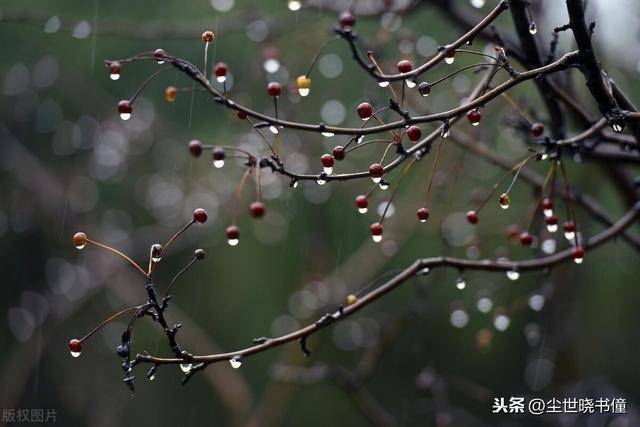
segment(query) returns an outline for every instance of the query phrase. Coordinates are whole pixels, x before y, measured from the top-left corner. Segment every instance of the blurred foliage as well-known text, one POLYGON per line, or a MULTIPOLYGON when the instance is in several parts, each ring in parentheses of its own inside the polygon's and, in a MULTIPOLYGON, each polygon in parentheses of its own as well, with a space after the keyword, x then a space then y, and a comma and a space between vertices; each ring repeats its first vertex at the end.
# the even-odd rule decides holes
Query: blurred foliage
MULTIPOLYGON (((457 425, 507 425, 509 418, 491 418, 490 396, 627 397, 632 408, 638 399, 640 337, 637 330, 638 256, 620 240, 588 254, 584 266, 564 265, 549 272, 525 274, 515 283, 495 273, 466 273, 467 288, 461 291, 454 284, 459 272, 441 270, 407 284, 357 315, 310 338, 312 359, 304 360, 295 344, 247 358, 230 386, 226 377, 212 374, 232 369, 227 364, 211 367, 182 388, 177 367, 161 366, 154 382, 144 380, 144 367, 137 368, 137 392, 133 400, 121 382, 120 362, 114 351, 123 323, 111 325, 89 342, 79 360, 69 358, 67 340, 84 334, 113 311, 145 301, 143 282, 128 266, 91 247, 80 253, 71 246, 71 236, 79 229, 144 261, 150 244, 164 240, 186 220, 195 206, 209 209, 208 224, 192 228, 164 261, 159 274, 160 290, 199 246, 209 254, 177 284, 170 317, 186 325, 177 337, 194 353, 243 348, 253 340, 311 322, 350 293, 419 258, 438 255, 523 258, 540 253, 508 242, 504 230, 509 223, 526 224, 533 194, 524 183, 516 183, 511 210, 503 212, 490 201, 476 230, 468 230, 461 216, 504 172, 450 144, 445 146, 432 200, 432 217, 426 225, 415 224, 414 209, 421 204, 432 155, 418 163, 399 191, 394 215, 385 221, 385 244, 374 246, 367 232, 378 206, 390 193, 380 192, 367 215, 357 215, 352 199, 370 188, 370 182, 338 183, 321 187, 307 182, 291 190, 285 178, 262 171, 268 215, 262 222, 251 221, 246 211, 254 193, 253 185, 247 186, 240 209, 241 244, 231 249, 223 239, 241 169, 234 161, 215 171, 206 154, 198 160, 187 155, 187 142, 197 137, 207 144, 238 145, 266 154, 260 140, 246 124, 201 93, 179 93, 174 105, 164 101, 165 86, 191 87, 191 82, 173 70, 154 81, 137 101, 133 118, 125 124, 116 117, 116 102, 129 96, 157 66, 147 62, 126 67, 117 83, 108 78, 102 62, 158 48, 200 64, 204 53, 199 33, 208 28, 217 31, 208 62, 226 61, 232 74, 231 96, 257 110, 271 112, 274 106, 266 93, 267 81, 280 80, 287 89, 279 104, 282 118, 313 122, 333 117, 346 126, 359 124, 354 107, 364 100, 384 106, 389 97, 351 61, 347 46, 341 40, 331 45, 312 74, 311 94, 302 100, 288 89, 306 70, 315 52, 330 38, 337 13, 312 7, 293 14, 282 1, 237 2, 229 12, 216 11, 209 2, 183 2, 50 0, 33 3, 5 0, 0 7, 0 17, 24 13, 30 22, 0 22, 2 99, 0 106, 0 256, 3 281, 0 331, 3 408, 56 408, 61 425, 165 425, 244 424, 253 411, 261 418, 257 425, 367 425, 367 421, 348 396, 331 382, 301 387, 274 384, 271 375, 274 363, 305 365, 320 363, 353 368, 394 319, 403 315, 403 325, 366 386, 372 397, 402 425, 446 425, 449 413, 457 425), (152 24, 163 31, 192 32, 192 37, 139 38, 129 34, 152 24), (264 70, 265 48, 278 47, 279 70, 271 75, 264 70), (234 417, 232 385, 246 382, 251 402, 240 399, 234 417), (528 308, 529 295, 543 292, 546 303, 539 313, 528 308), (469 314, 464 328, 453 328, 449 318, 456 309, 469 314), (511 321, 506 331, 497 331, 492 320, 503 309, 511 321), (45 20, 59 16, 63 29, 50 34, 43 31, 45 20), (475 308, 479 297, 490 296, 494 308, 486 315, 475 308)), ((404 15, 360 18, 356 28, 386 70, 393 70, 399 57, 420 61, 460 32, 437 8, 426 4, 404 15)), ((516 162, 526 152, 525 137, 509 126, 518 118, 501 98, 483 110, 483 124, 476 130, 464 122, 452 130, 470 134, 516 162)), ((598 199, 616 217, 625 210, 617 191, 605 177, 607 165, 583 161, 568 168, 572 183, 598 199)), ((285 131, 281 147, 287 162, 302 171, 320 171, 319 156, 343 140, 285 131)), ((408 97, 411 110, 422 114, 456 106, 480 76, 471 72, 443 83, 429 98, 408 97)), ((136 330, 134 351, 168 354, 163 335, 147 324, 136 330)), ((528 83, 511 92, 536 118, 546 119, 534 86, 528 83)), ((339 171, 364 170, 382 151, 373 145, 337 165, 339 171)), ((606 70, 624 82, 637 103, 637 72, 616 66, 615 58, 606 60, 606 70)), ((539 19, 541 41, 561 22, 556 16, 539 19)), ((579 211, 580 224, 588 235, 602 228, 579 211)), ((427 75, 430 81, 452 70, 443 65, 427 75)), ((569 82, 582 91, 583 79, 576 71, 569 82)), ((471 64, 476 58, 459 55, 455 65, 471 64)), ((538 425, 539 420, 513 420, 518 425, 538 425)), ((497 25, 512 28, 507 13, 497 25)), ((530 165, 542 175, 544 165, 530 165)), ((585 106, 595 112, 586 95, 585 106)))

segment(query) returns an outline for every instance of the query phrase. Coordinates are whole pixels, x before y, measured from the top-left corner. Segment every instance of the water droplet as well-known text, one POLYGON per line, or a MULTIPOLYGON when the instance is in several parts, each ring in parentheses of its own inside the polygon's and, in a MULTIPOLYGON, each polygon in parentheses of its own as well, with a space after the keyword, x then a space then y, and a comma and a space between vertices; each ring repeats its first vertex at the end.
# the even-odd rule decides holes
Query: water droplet
POLYGON ((110 76, 111 80, 115 81, 119 79, 120 77, 120 73, 111 73, 110 76))
POLYGON ((79 357, 81 354, 81 352, 79 351, 70 351, 71 356, 73 356, 75 358, 79 357))
POLYGON ((547 226, 547 230, 552 233, 556 232, 558 229, 558 225, 556 224, 548 224, 547 226))
POLYGON ((300 96, 305 97, 310 93, 310 89, 308 88, 300 88, 298 91, 300 95, 300 96))
POLYGON ((372 237, 373 241, 377 243, 382 241, 382 236, 380 235, 372 235, 372 237))
POLYGON ((459 277, 456 281, 456 285, 457 289, 462 290, 466 288, 466 281, 463 277, 459 277))
POLYGON ((239 239, 228 239, 228 241, 227 241, 230 246, 234 246, 238 245, 239 241, 239 239))
POLYGON ((279 130, 277 126, 273 125, 272 124, 269 128, 270 132, 275 135, 279 133, 279 130))
POLYGON ((333 170, 333 168, 331 167, 324 167, 324 169, 323 170, 325 174, 330 175, 332 174, 333 170))
POLYGON ((180 369, 183 371, 181 372, 188 373, 192 368, 192 364, 188 363, 186 364, 180 364, 180 369))
POLYGON ((415 87, 417 83, 413 80, 409 79, 407 79, 406 78, 405 83, 408 88, 413 88, 415 87))
POLYGON ((224 166, 225 162, 224 160, 214 160, 213 163, 214 167, 220 169, 218 168, 222 168, 224 166))
POLYGON ((380 189, 383 190, 383 191, 388 189, 389 187, 389 183, 385 181, 380 181, 379 186, 380 189))
POLYGON ((443 128, 442 132, 442 136, 443 138, 447 138, 450 134, 450 129, 448 128, 443 128))
POLYGON ((321 186, 325 184, 326 182, 326 180, 322 178, 318 178, 316 181, 317 184, 321 186))
POLYGON ((574 262, 577 264, 581 264, 583 262, 584 258, 580 257, 576 257, 575 259, 574 257, 574 262))
POLYGON ((454 63, 455 59, 455 57, 445 57, 445 60, 446 64, 450 64, 449 65, 454 63))
POLYGON ((380 177, 372 177, 372 181, 377 184, 381 182, 382 178, 380 177))
POLYGON ((155 244, 151 246, 151 258, 152 262, 156 263, 160 261, 161 260, 161 256, 163 249, 162 245, 158 244, 155 244))
POLYGON ((356 143, 359 144, 363 141, 364 137, 364 135, 360 135, 357 139, 356 143))
POLYGON ((510 206, 510 196, 506 193, 502 193, 499 198, 499 204, 501 208, 505 210, 509 208, 510 206))
POLYGON ((292 181, 291 186, 293 188, 297 188, 299 183, 296 179, 295 181, 292 181))
POLYGON ((379 87, 384 88, 389 86, 389 82, 387 81, 381 81, 378 83, 379 87))
POLYGON ((506 272, 506 275, 508 279, 514 281, 519 279, 520 275, 521 274, 517 271, 513 270, 510 270, 506 272))
POLYGON ((478 9, 483 7, 485 5, 486 1, 487 0, 471 0, 470 2, 473 7, 478 8, 478 9))
POLYGON ((153 381, 155 378, 155 374, 153 374, 147 378, 150 379, 148 380, 153 381))
POLYGON ((120 118, 125 121, 130 119, 131 115, 131 113, 120 113, 120 118))
POLYGON ((369 208, 359 208, 358 211, 360 214, 364 214, 367 213, 368 209, 369 208))
POLYGON ((216 79, 216 81, 220 83, 224 83, 226 80, 226 76, 217 76, 216 79))
POLYGON ((564 236, 566 239, 571 241, 572 240, 575 238, 575 232, 571 231, 569 231, 564 233, 564 236))
POLYGON ((331 132, 322 132, 321 135, 327 137, 333 137, 335 134, 331 132))
POLYGON ((531 22, 530 27, 529 25, 529 30, 530 34, 535 35, 537 32, 537 27, 535 23, 536 22, 531 22))
POLYGON ((241 367, 242 363, 241 357, 239 356, 235 356, 229 360, 230 364, 233 369, 237 369, 241 367))
POLYGON ((549 217, 553 215, 553 209, 543 209, 543 213, 545 217, 549 217))
POLYGON ((289 0, 287 5, 290 11, 297 11, 301 9, 302 5, 302 2, 298 0, 289 0))
POLYGON ((613 130, 613 131, 617 133, 621 133, 623 130, 623 126, 619 123, 615 123, 611 126, 613 130))

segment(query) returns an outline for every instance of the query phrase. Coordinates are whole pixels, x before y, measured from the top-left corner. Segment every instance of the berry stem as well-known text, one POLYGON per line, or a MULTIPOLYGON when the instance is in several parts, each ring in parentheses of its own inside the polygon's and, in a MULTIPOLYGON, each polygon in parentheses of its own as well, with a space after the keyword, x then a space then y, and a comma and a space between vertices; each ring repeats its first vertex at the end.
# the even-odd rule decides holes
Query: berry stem
POLYGON ((121 257, 127 261, 136 268, 146 277, 149 275, 134 261, 129 257, 120 251, 114 248, 109 246, 92 240, 86 237, 87 242, 106 250, 111 252, 121 257))
POLYGON ((425 194, 424 202, 423 207, 427 207, 430 194, 434 177, 436 170, 442 147, 445 142, 445 138, 440 138, 440 142, 437 147, 436 152, 429 177, 425 194))
POLYGON ((143 305, 137 306, 130 307, 114 314, 109 317, 96 326, 96 327, 79 340, 81 343, 89 338, 103 327, 109 323, 116 319, 120 316, 124 314, 135 310, 139 310, 145 306, 143 305))
POLYGON ((240 180, 235 194, 235 200, 232 215, 231 223, 234 225, 236 224, 237 217, 239 205, 242 195, 243 190, 247 179, 251 172, 253 167, 249 166, 251 167, 247 167, 240 180))
POLYGON ((407 164, 401 173, 394 187, 390 197, 385 206, 385 208, 378 222, 382 224, 386 215, 387 211, 397 192, 403 179, 414 164, 415 164, 416 160, 415 158, 412 158, 407 164))

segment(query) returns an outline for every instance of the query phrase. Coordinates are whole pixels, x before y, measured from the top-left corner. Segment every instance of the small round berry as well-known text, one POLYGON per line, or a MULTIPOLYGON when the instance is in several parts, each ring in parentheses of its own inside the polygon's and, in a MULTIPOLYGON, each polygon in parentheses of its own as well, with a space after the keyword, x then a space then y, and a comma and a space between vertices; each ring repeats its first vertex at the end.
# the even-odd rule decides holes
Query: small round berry
POLYGON ((552 210, 554 206, 553 201, 549 198, 544 198, 542 202, 542 205, 543 209, 548 210, 552 210))
POLYGON ((358 195, 355 200, 355 202, 358 208, 361 209, 366 209, 368 206, 368 200, 366 196, 364 195, 358 195))
POLYGON ((502 193, 499 197, 499 206, 503 209, 508 209, 510 206, 510 198, 509 194, 505 193, 502 193))
POLYGON ((580 263, 581 263, 585 255, 585 251, 583 247, 581 246, 577 246, 573 248, 572 252, 572 256, 575 262, 579 264, 580 263))
POLYGON ((201 36, 202 41, 206 43, 211 43, 214 39, 214 35, 213 31, 207 30, 208 31, 204 31, 201 36))
POLYGON ((202 143, 198 140, 193 140, 189 142, 189 150, 192 156, 197 158, 201 156, 203 150, 202 143))
POLYGON ((428 96, 430 94, 431 90, 431 86, 429 83, 425 82, 421 82, 418 86, 418 90, 420 94, 424 97, 428 96))
POLYGON ((177 92, 175 87, 174 86, 170 86, 166 88, 165 92, 166 100, 169 102, 174 102, 176 97, 177 92))
POLYGON ((430 210, 425 207, 421 207, 423 208, 419 208, 416 212, 416 214, 418 218, 421 222, 426 222, 430 215, 430 210))
POLYGON ((382 165, 378 163, 373 163, 369 168, 369 172, 370 176, 377 178, 382 177, 384 173, 384 169, 382 165))
POLYGON ((193 214, 193 218, 196 223, 202 224, 206 222, 208 217, 207 213, 204 209, 200 208, 198 208, 194 210, 193 214))
POLYGON ((531 246, 531 245, 533 241, 533 237, 530 233, 525 231, 526 232, 521 233, 520 236, 520 241, 523 246, 531 246))
POLYGON ((74 246, 78 249, 83 249, 86 244, 87 240, 87 238, 86 234, 82 232, 79 232, 74 234, 73 238, 73 242, 74 246))
POLYGON ((265 214, 266 210, 265 206, 262 202, 258 201, 256 201, 250 204, 250 211, 251 215, 255 218, 262 218, 265 214))
POLYGON ((546 224, 551 225, 557 225, 559 221, 558 217, 554 215, 550 215, 552 216, 546 216, 544 220, 546 224))
POLYGON ((333 157, 337 160, 339 161, 344 159, 345 157, 345 150, 343 146, 337 145, 339 146, 334 147, 333 152, 333 157))
POLYGON ((194 254, 195 258, 199 260, 204 259, 206 254, 204 250, 202 249, 196 249, 194 252, 194 254))
POLYGON ((247 119, 247 115, 244 111, 240 111, 240 110, 236 112, 236 115, 238 119, 243 120, 247 119))
POLYGON ((354 26, 356 22, 356 19, 354 15, 349 11, 343 11, 339 16, 339 21, 342 28, 350 28, 354 26))
POLYGON ((305 75, 300 75, 302 76, 297 77, 296 84, 298 89, 306 89, 310 88, 311 83, 311 79, 309 78, 305 75))
POLYGON ((154 57, 159 64, 163 63, 166 57, 166 52, 162 49, 156 49, 154 52, 154 57))
POLYGON ((281 93, 282 89, 280 83, 274 82, 270 82, 268 85, 267 90, 269 95, 273 97, 279 97, 281 93))
POLYGON ((116 61, 113 61, 108 64, 108 68, 111 75, 112 75, 112 80, 114 75, 117 76, 114 80, 118 80, 116 79, 119 78, 119 74, 121 73, 121 66, 120 62, 116 61))
POLYGON ((333 167, 334 163, 334 159, 332 155, 330 154, 325 154, 321 156, 321 162, 322 164, 325 168, 329 168, 333 167))
POLYGON ((471 210, 466 213, 466 217, 467 221, 471 224, 476 224, 478 221, 478 216, 476 212, 476 211, 471 210))
POLYGON ((534 138, 538 138, 541 137, 544 132, 544 125, 540 123, 534 123, 531 127, 531 134, 534 138))
POLYGON ((373 109, 371 104, 367 102, 363 102, 357 106, 357 113, 359 117, 363 120, 367 120, 371 117, 373 113, 373 109))
POLYGON ((212 157, 214 161, 218 161, 226 159, 225 158, 225 152, 223 148, 219 147, 215 147, 212 151, 212 157))
POLYGON ((71 353, 74 357, 78 357, 80 354, 82 350, 82 344, 80 340, 76 339, 72 339, 69 343, 69 349, 71 353))
POLYGON ((238 239, 240 235, 239 229, 240 228, 235 225, 230 225, 232 226, 227 227, 225 231, 226 237, 230 240, 236 240, 238 239))
POLYGON ((481 119, 481 114, 479 110, 475 109, 476 110, 472 110, 467 113, 467 117, 469 121, 473 126, 477 126, 480 123, 481 119))
POLYGON ((381 236, 383 232, 383 225, 377 222, 375 223, 373 223, 370 227, 370 231, 373 236, 381 236))
POLYGON ((572 221, 565 221, 563 225, 563 229, 565 232, 572 233, 576 231, 576 227, 574 222, 572 221))
POLYGON ((129 114, 129 116, 132 112, 132 106, 130 101, 126 100, 121 100, 118 104, 118 112, 119 112, 121 116, 125 114, 129 114))
POLYGON ((214 73, 216 77, 224 77, 227 75, 228 69, 227 64, 223 62, 218 62, 214 67, 214 73))
POLYGON ((400 73, 407 73, 411 71, 413 67, 410 61, 406 60, 402 60, 397 63, 397 68, 400 73))
POLYGON ((351 305, 355 303, 358 299, 356 295, 352 294, 351 294, 347 296, 346 301, 348 305, 351 305))
POLYGON ((407 129, 406 133, 408 137, 411 141, 417 141, 421 138, 422 134, 420 127, 413 125, 415 126, 411 126, 407 129))

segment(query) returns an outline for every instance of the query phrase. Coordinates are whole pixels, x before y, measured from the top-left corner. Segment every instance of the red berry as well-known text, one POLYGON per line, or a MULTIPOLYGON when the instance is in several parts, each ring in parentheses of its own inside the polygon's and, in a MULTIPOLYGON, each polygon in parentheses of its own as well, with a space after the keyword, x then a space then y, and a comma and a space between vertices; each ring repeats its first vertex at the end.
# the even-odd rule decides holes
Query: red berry
POLYGON ((364 195, 358 195, 355 200, 355 202, 358 208, 362 209, 366 209, 368 206, 368 200, 366 196, 364 195))
POLYGON ((407 60, 402 60, 397 64, 397 68, 400 73, 407 73, 411 71, 413 67, 412 66, 411 62, 407 60))
POLYGON ((76 339, 72 339, 69 343, 69 350, 72 352, 76 353, 80 353, 82 350, 82 344, 80 340, 76 339))
POLYGON ((228 227, 227 227, 225 231, 226 235, 227 238, 231 240, 232 239, 238 239, 240 235, 239 230, 239 229, 236 225, 232 225, 228 227))
POLYGON ((382 165, 377 163, 375 163, 370 166, 369 171, 370 176, 378 178, 383 176, 384 172, 384 169, 382 165))
POLYGON ((116 61, 111 61, 108 66, 110 73, 115 74, 119 74, 121 71, 121 66, 120 62, 116 61))
POLYGON ((580 259, 584 258, 585 252, 584 248, 581 246, 577 246, 573 248, 572 253, 572 257, 575 259, 580 259))
POLYGON ((375 223, 373 223, 370 227, 371 234, 374 236, 381 236, 383 232, 383 225, 377 222, 375 223))
POLYGON ((558 217, 554 215, 549 216, 545 217, 545 223, 549 225, 554 225, 558 224, 558 217))
POLYGON ((430 212, 427 208, 423 207, 421 208, 419 208, 416 212, 416 214, 419 220, 424 222, 425 221, 429 218, 430 214, 430 212))
POLYGON ((566 232, 575 232, 576 228, 575 223, 572 221, 565 221, 563 225, 563 230, 566 232))
POLYGON ((544 125, 540 123, 534 123, 531 127, 531 135, 535 138, 539 138, 544 132, 544 125))
POLYGON ((202 224, 206 222, 208 217, 207 213, 204 209, 200 208, 198 208, 194 210, 193 214, 193 218, 196 223, 202 224))
POLYGON ((471 210, 466 213, 466 218, 468 222, 472 224, 476 224, 478 221, 478 216, 476 212, 472 210, 471 210))
POLYGON ((132 112, 132 106, 129 100, 121 100, 118 104, 118 112, 121 114, 131 114, 132 112))
POLYGON ((408 137, 411 141, 417 141, 421 138, 422 134, 420 127, 413 125, 415 126, 411 126, 407 129, 406 133, 408 137))
POLYGON ((533 239, 532 235, 528 232, 524 232, 520 234, 520 241, 523 246, 529 246, 532 244, 533 240, 533 239))
POLYGON ((199 157, 202 153, 203 149, 202 147, 202 143, 198 140, 191 140, 189 144, 189 150, 192 156, 195 157, 199 157))
POLYGON ((205 252, 203 249, 196 249, 194 252, 194 256, 198 259, 200 260, 205 258, 206 253, 205 252))
POLYGON ((214 66, 214 74, 218 77, 222 77, 226 76, 228 69, 227 64, 222 62, 218 63, 214 66))
POLYGON ((164 61, 166 56, 166 52, 162 49, 156 49, 154 52, 154 57, 158 62, 162 62, 164 61))
POLYGON ((225 152, 223 148, 219 147, 215 147, 212 152, 212 157, 214 161, 224 160, 225 158, 225 152))
POLYGON ((542 205, 543 209, 548 210, 549 210, 553 209, 554 205, 552 200, 549 198, 544 198, 542 202, 542 205))
POLYGON ((251 215, 255 218, 262 218, 264 215, 266 210, 265 206, 262 202, 258 201, 256 201, 250 204, 250 211, 251 215))
POLYGON ((472 110, 467 113, 467 117, 470 123, 475 126, 480 123, 481 117, 481 113, 476 109, 477 110, 472 110))
POLYGON ((363 102, 357 106, 357 113, 360 118, 364 120, 368 119, 372 116, 373 112, 372 106, 371 104, 367 102, 363 102))
POLYGON ((282 89, 280 84, 276 82, 270 82, 267 89, 270 96, 276 97, 280 96, 281 92, 282 89))
POLYGON ((339 15, 339 19, 341 27, 345 28, 354 26, 356 22, 356 19, 354 15, 349 11, 344 11, 339 15))
POLYGON ((241 120, 243 120, 247 118, 247 114, 243 111, 237 111, 236 114, 237 118, 241 120))
POLYGON ((336 160, 343 160, 345 157, 345 150, 343 146, 337 145, 339 146, 334 147, 333 152, 333 156, 335 159, 336 160))
POLYGON ((323 166, 327 168, 333 167, 334 163, 334 159, 332 155, 330 154, 325 154, 321 156, 321 161, 323 166))

